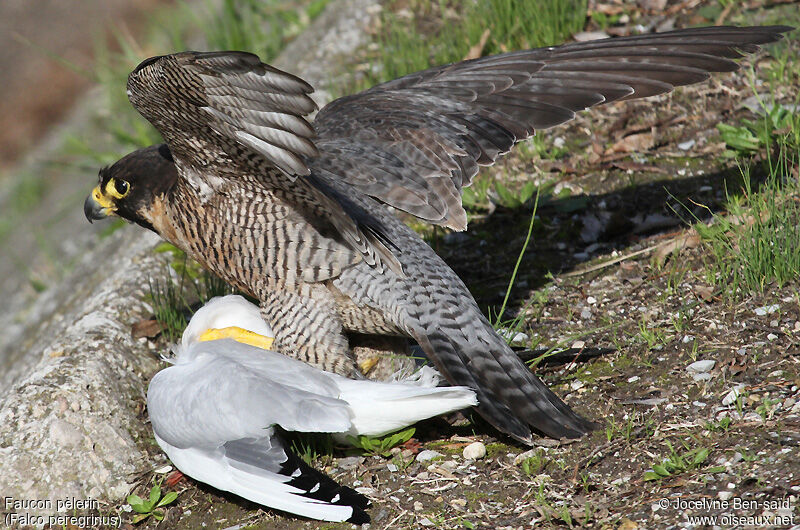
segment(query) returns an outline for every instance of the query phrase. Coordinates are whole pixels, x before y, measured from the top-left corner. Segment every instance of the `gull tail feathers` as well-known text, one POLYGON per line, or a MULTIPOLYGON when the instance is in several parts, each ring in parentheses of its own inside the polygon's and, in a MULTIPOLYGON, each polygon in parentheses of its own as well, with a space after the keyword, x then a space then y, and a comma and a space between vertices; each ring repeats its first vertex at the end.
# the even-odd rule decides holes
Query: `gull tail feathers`
POLYGON ((353 413, 350 434, 376 436, 386 434, 431 417, 477 405, 475 392, 466 387, 435 387, 431 388, 409 383, 391 383, 375 381, 351 380, 336 376, 336 382, 341 392, 340 398, 348 402, 353 413))

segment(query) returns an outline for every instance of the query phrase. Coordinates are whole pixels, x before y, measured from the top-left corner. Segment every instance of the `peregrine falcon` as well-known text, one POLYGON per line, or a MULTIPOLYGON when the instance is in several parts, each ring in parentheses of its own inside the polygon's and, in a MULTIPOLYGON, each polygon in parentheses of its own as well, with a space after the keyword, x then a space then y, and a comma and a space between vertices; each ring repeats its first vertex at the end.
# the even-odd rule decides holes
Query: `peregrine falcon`
POLYGON ((89 221, 114 214, 153 230, 238 289, 259 299, 263 318, 274 326, 276 349, 329 371, 353 377, 358 375, 347 338, 352 333, 407 337, 415 340, 451 384, 471 387, 478 395, 477 411, 500 431, 531 445, 534 432, 552 437, 580 437, 595 426, 575 413, 524 365, 491 326, 460 279, 423 240, 390 212, 386 204, 430 223, 464 231, 467 221, 460 194, 480 169, 533 133, 571 120, 578 111, 606 103, 666 93, 677 86, 701 82, 712 72, 736 71, 735 59, 781 37, 790 26, 696 28, 519 51, 427 69, 333 101, 320 110, 312 124, 304 118, 315 109, 311 85, 244 52, 184 52, 145 59, 129 76, 126 90, 134 107, 162 133, 165 143, 135 151, 103 171, 83 208, 89 221))
POLYGON ((322 520, 366 523, 367 499, 349 488, 340 486, 296 457, 282 440, 276 425, 288 431, 380 436, 428 418, 477 404, 474 392, 464 387, 436 387, 436 378, 382 382, 350 379, 314 368, 305 363, 268 350, 273 330, 260 317, 259 309, 240 296, 233 295, 213 299, 197 311, 186 328, 169 367, 154 375, 147 393, 148 411, 156 440, 176 467, 188 476, 263 505, 322 520))

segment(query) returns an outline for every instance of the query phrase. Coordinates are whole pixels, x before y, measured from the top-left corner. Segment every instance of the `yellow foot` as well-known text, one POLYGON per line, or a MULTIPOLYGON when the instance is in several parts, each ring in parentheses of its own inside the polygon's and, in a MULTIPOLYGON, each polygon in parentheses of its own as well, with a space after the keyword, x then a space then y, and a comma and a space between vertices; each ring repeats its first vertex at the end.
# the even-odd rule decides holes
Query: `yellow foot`
POLYGON ((200 335, 198 341, 207 341, 230 338, 242 343, 250 345, 267 350, 271 348, 274 341, 274 337, 270 337, 258 334, 254 332, 234 326, 223 328, 210 328, 200 335))
POLYGON ((373 369, 380 359, 380 357, 374 357, 368 358, 359 363, 359 367, 364 375, 365 375, 373 369))

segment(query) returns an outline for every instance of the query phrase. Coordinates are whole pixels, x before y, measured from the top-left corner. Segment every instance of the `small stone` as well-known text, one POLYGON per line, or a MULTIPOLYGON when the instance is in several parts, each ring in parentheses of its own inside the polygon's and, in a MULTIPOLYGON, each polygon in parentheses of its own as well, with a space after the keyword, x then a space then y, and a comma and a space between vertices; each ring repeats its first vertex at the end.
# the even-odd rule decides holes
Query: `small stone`
POLYGON ((365 459, 363 456, 349 456, 351 457, 340 458, 336 463, 339 468, 346 470, 354 469, 363 463, 365 459))
POLYGON ((537 449, 531 449, 522 453, 521 453, 514 458, 513 463, 515 465, 519 465, 525 460, 532 457, 537 453, 537 449))
POLYGON ((439 466, 439 467, 448 471, 453 471, 457 466, 458 465, 456 461, 452 460, 447 460, 449 461, 442 462, 439 466))
POLYGON ((637 381, 639 381, 640 377, 638 376, 633 376, 627 379, 628 384, 629 383, 633 383, 637 381))
POLYGON ((767 336, 767 338, 769 341, 773 341, 777 339, 778 337, 777 335, 773 333, 769 333, 767 336))
POLYGON ((391 472, 396 472, 398 469, 396 465, 392 463, 388 463, 387 465, 387 469, 391 472))
POLYGON ((717 361, 711 360, 700 360, 692 363, 686 367, 686 371, 693 373, 705 373, 710 372, 714 367, 717 361))
POLYGON ((592 296, 588 296, 586 300, 588 304, 589 304, 593 305, 597 303, 597 299, 592 296))
POLYGON ((584 307, 581 311, 580 315, 581 319, 586 320, 591 318, 592 316, 591 310, 587 307, 584 307))
POLYGON ((464 499, 454 499, 450 501, 450 505, 457 509, 462 510, 466 507, 466 500, 464 499))
POLYGON ((576 342, 572 343, 571 348, 576 349, 581 349, 585 347, 585 342, 583 341, 574 341, 576 342))
POLYGON ((684 151, 688 151, 690 149, 695 145, 696 141, 693 139, 678 144, 678 148, 684 151))
POLYGON ((171 465, 165 465, 152 470, 156 474, 164 474, 169 473, 173 469, 171 465))
POLYGON ((530 338, 527 334, 506 328, 501 328, 496 332, 511 343, 524 343, 529 342, 530 338))
POLYGON ((429 450, 425 449, 427 450, 420 451, 416 457, 416 461, 420 462, 424 462, 429 461, 437 457, 443 456, 442 454, 433 450, 429 450))
POLYGON ((759 307, 754 310, 755 314, 759 316, 764 316, 776 312, 780 307, 777 303, 772 305, 759 307))
POLYGON ((731 499, 733 497, 734 493, 731 491, 719 491, 717 495, 719 499, 723 501, 727 501, 731 499))
POLYGON ((740 390, 744 388, 744 384, 739 384, 729 391, 726 395, 721 402, 723 406, 729 406, 736 402, 740 394, 740 390))
POLYGON ((486 455, 486 446, 481 442, 474 442, 465 447, 463 451, 463 458, 470 460, 475 460, 484 458, 486 455))
POLYGON ((423 504, 419 501, 415 501, 413 505, 413 509, 416 511, 420 511, 424 509, 424 508, 423 504))
POLYGON ((362 486, 363 487, 359 487, 355 488, 355 491, 363 495, 372 495, 376 492, 375 491, 374 489, 370 487, 366 487, 362 486))
POLYGON ((421 519, 417 522, 422 526, 433 526, 434 524, 429 518, 425 517, 421 519))
POLYGON ((703 408, 706 407, 706 403, 699 401, 695 401, 694 400, 693 405, 699 408, 703 408))
POLYGON ((576 379, 570 383, 570 387, 573 391, 577 391, 578 390, 584 386, 584 382, 576 379))
POLYGON ((695 339, 694 338, 692 335, 691 335, 687 335, 683 337, 682 341, 685 345, 695 339))

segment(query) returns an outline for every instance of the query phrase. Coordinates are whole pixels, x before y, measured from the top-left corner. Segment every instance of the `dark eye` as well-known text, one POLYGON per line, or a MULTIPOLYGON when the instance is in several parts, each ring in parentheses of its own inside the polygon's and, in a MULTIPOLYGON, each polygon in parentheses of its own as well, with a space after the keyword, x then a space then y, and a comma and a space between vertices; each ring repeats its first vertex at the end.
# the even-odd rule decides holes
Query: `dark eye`
POLYGON ((113 185, 116 192, 120 197, 125 196, 128 192, 130 187, 128 181, 118 179, 114 179, 113 185))

